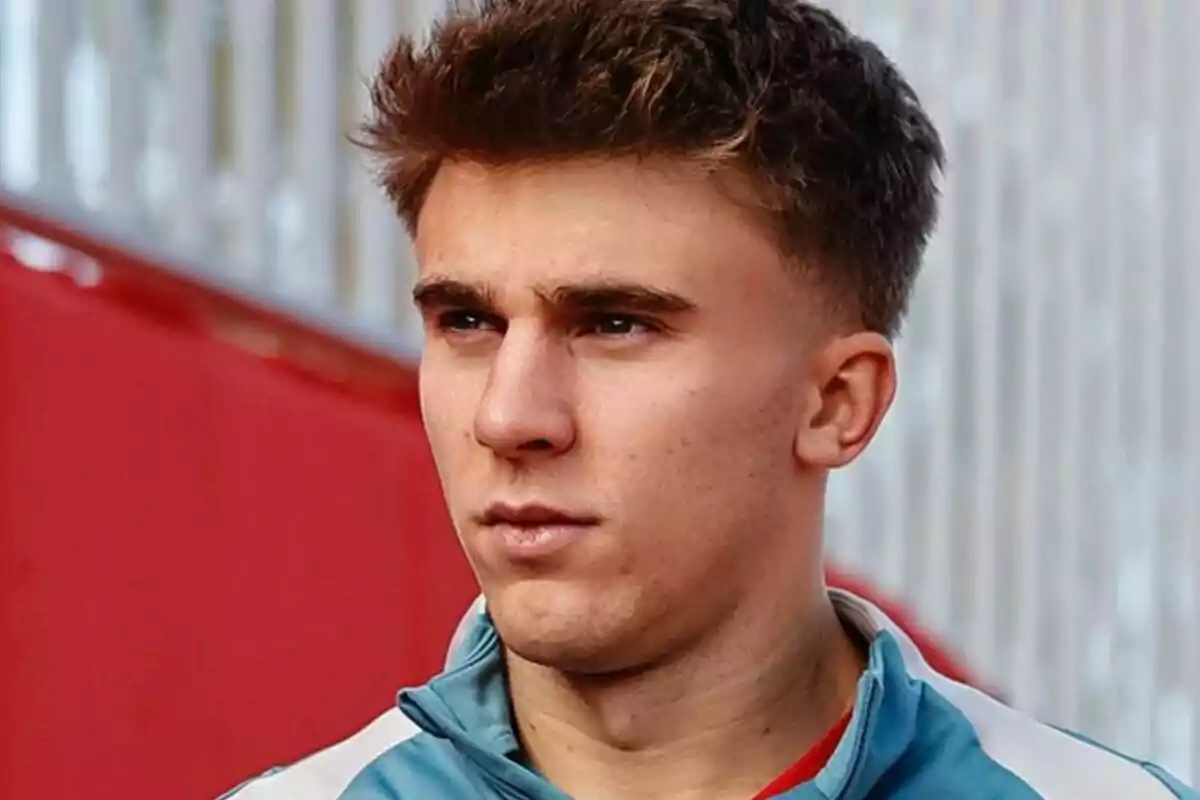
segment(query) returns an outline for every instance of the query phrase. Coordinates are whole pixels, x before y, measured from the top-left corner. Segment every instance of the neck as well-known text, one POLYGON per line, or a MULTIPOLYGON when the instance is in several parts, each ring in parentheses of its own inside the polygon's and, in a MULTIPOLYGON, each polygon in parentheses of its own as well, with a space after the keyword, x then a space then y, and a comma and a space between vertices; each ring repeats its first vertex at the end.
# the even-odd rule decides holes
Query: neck
POLYGON ((850 709, 864 658, 842 627, 824 593, 801 621, 792 616, 782 630, 770 630, 763 619, 779 624, 780 614, 737 613, 705 640, 653 666, 616 675, 594 676, 568 675, 508 654, 509 677, 517 726, 532 764, 543 776, 577 800, 640 798, 711 800, 752 797, 819 740, 850 709))

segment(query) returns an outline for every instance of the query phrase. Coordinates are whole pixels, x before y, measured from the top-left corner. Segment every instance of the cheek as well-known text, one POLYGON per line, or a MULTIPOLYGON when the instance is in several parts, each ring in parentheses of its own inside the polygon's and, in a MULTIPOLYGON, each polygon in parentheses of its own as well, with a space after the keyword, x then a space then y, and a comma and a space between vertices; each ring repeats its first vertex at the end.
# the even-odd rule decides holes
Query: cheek
MULTIPOLYGON (((726 519, 756 506, 763 493, 790 480, 793 418, 788 389, 780 380, 745 374, 716 381, 675 370, 671 380, 627 381, 619 403, 608 404, 597 410, 596 423, 602 430, 595 438, 604 450, 598 455, 628 491, 637 492, 644 513, 690 519, 726 519)), ((658 520, 665 525, 673 520, 658 520)))
POLYGON ((624 381, 620 402, 609 405, 604 411, 616 425, 624 427, 627 442, 657 440, 662 454, 688 460, 698 453, 714 450, 732 455, 742 451, 762 451, 772 438, 782 441, 788 436, 795 414, 791 398, 797 393, 785 376, 762 374, 766 370, 744 369, 736 370, 728 366, 709 365, 692 370, 667 370, 667 379, 660 373, 624 381))
POLYGON ((419 373, 419 397, 423 423, 431 449, 440 470, 445 472, 449 464, 462 457, 468 447, 473 444, 473 424, 478 392, 471 374, 462 370, 448 370, 440 367, 433 358, 422 362, 419 373))

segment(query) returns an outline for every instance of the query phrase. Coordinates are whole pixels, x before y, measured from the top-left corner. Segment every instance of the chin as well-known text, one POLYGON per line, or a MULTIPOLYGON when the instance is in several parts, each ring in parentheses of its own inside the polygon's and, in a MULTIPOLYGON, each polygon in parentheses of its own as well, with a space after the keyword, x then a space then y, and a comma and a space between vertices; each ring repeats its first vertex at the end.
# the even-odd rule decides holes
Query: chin
POLYGON ((581 674, 600 674, 628 668, 631 646, 639 638, 635 604, 622 601, 619 591, 594 591, 562 581, 525 580, 486 592, 489 612, 507 649, 523 660, 563 672, 581 674))

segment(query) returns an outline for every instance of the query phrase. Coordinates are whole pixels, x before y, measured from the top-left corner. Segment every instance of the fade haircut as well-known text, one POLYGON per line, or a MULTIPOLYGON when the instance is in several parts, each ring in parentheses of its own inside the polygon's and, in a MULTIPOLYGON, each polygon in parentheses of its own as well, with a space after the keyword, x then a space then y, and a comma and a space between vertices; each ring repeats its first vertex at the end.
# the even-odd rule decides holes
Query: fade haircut
POLYGON ((441 163, 464 159, 495 166, 581 157, 666 155, 739 170, 750 177, 787 255, 839 289, 863 327, 891 336, 897 334, 938 209, 937 175, 945 160, 938 134, 907 81, 874 44, 852 34, 832 13, 803 0, 481 0, 454 8, 434 26, 426 43, 402 37, 384 60, 371 88, 372 108, 358 141, 380 159, 382 184, 412 233, 428 190, 441 163))

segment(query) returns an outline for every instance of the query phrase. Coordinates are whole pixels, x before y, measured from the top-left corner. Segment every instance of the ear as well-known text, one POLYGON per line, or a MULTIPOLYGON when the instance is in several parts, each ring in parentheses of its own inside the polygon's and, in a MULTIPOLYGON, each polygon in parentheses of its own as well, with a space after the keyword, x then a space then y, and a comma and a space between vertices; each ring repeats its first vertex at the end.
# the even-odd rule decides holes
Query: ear
POLYGON ((813 365, 812 382, 806 394, 795 442, 795 455, 802 464, 832 470, 847 465, 857 457, 872 439, 893 401, 897 384, 894 353, 890 342, 880 334, 863 331, 835 338, 817 354, 813 365))

